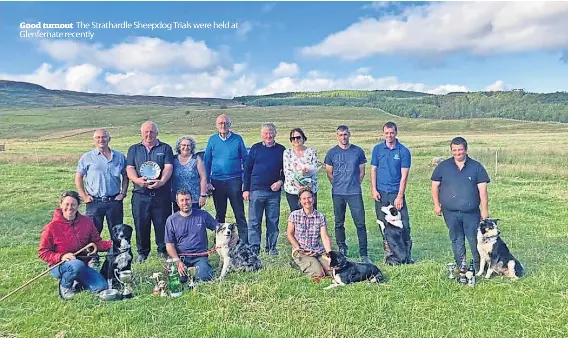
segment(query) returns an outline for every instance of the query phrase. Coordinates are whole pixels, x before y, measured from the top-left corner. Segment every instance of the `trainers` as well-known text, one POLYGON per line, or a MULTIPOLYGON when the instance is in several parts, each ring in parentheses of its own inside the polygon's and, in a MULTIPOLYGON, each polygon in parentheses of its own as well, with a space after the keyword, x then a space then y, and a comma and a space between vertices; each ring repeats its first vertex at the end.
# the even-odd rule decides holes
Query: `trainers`
POLYGON ((138 256, 135 261, 136 264, 139 264, 145 262, 147 260, 147 256, 143 255, 138 255, 138 256))
POLYGON ((67 288, 63 287, 60 283, 59 288, 59 296, 64 300, 71 300, 73 297, 75 293, 71 288, 67 288))
POLYGON ((366 264, 373 264, 369 258, 367 257, 369 256, 361 256, 361 263, 366 264))

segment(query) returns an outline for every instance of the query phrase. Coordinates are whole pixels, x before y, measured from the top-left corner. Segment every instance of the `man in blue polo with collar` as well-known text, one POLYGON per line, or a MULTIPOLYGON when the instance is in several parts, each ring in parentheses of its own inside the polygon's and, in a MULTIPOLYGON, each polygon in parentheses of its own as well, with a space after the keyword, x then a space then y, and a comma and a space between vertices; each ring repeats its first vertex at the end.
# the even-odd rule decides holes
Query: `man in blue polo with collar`
MULTIPOLYGON (((95 148, 83 154, 78 162, 75 177, 75 185, 80 196, 86 205, 86 215, 92 219, 99 233, 102 234, 105 216, 110 233, 113 226, 123 223, 123 201, 127 194, 129 180, 126 174, 126 158, 122 153, 109 147, 111 137, 106 129, 96 129, 93 135, 95 148)), ((92 267, 96 267, 99 263, 99 258, 96 254, 88 264, 92 267)))
POLYGON ((452 140, 450 145, 452 157, 441 162, 435 169, 432 175, 431 193, 434 205, 434 213, 439 216, 443 216, 449 231, 455 262, 459 266, 466 260, 465 238, 468 240, 474 262, 474 267, 478 268, 480 258, 477 249, 477 229, 481 220, 488 218, 488 198, 487 185, 490 181, 487 172, 481 163, 470 158, 467 154, 468 147, 465 138, 457 137, 452 140))
POLYGON ((170 178, 173 172, 173 152, 171 146, 158 140, 158 127, 153 121, 147 121, 142 124, 141 131, 142 141, 130 147, 127 154, 127 173, 129 178, 134 184, 132 200, 132 211, 136 232, 136 240, 138 255, 135 263, 141 263, 146 260, 150 252, 150 235, 151 226, 153 222, 157 250, 161 258, 168 258, 164 239, 166 219, 171 215, 172 207, 170 198, 171 188, 170 178), (155 179, 148 179, 140 174, 142 164, 149 161, 154 162, 160 167, 160 175, 155 179))
MULTIPOLYGON (((372 196, 375 201, 375 208, 377 219, 385 223, 385 215, 380 209, 384 205, 392 204, 400 211, 403 225, 402 234, 404 243, 406 247, 406 260, 397 262, 401 264, 413 263, 411 256, 412 242, 410 234, 410 229, 409 216, 405 197, 405 193, 409 172, 411 165, 411 154, 407 147, 400 143, 397 138, 398 131, 397 126, 394 122, 386 122, 383 127, 383 136, 385 141, 376 145, 372 150, 371 165, 371 192, 372 196)), ((385 246, 385 254, 389 255, 389 250, 385 246)))

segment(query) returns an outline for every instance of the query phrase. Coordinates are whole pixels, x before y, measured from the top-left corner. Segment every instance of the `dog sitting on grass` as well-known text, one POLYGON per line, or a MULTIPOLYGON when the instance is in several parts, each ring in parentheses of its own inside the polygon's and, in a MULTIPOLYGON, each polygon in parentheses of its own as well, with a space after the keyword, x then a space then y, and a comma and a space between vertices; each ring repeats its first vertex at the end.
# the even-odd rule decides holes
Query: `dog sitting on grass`
POLYGON ((500 236, 500 232, 497 225, 498 219, 485 219, 480 222, 477 235, 477 247, 480 257, 480 266, 476 276, 482 276, 486 265, 487 267, 485 278, 490 278, 493 273, 511 278, 516 279, 524 275, 524 267, 510 252, 507 246, 500 236))

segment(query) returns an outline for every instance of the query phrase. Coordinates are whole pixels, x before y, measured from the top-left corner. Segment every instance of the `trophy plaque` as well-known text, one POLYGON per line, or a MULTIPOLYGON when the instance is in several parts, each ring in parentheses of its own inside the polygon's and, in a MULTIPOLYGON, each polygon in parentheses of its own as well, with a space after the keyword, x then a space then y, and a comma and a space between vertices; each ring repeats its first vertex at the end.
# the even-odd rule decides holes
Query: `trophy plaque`
POLYGON ((151 161, 147 161, 142 164, 140 168, 140 175, 145 178, 151 180, 156 179, 160 176, 161 170, 159 166, 156 162, 151 161))

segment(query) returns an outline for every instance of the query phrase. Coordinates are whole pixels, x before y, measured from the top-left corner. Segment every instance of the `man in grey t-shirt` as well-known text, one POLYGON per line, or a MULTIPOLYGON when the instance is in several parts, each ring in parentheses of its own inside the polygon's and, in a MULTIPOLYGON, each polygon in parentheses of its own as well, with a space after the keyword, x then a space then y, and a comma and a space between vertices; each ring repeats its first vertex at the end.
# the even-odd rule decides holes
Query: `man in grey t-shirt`
POLYGON ((365 174, 365 165, 367 161, 364 151, 359 147, 349 143, 350 133, 348 126, 340 125, 336 130, 336 136, 338 140, 338 145, 330 149, 327 153, 324 162, 326 166, 327 176, 332 185, 332 197, 334 209, 336 241, 340 252, 347 255, 348 248, 346 244, 345 226, 344 228, 346 208, 348 204, 356 227, 359 244, 359 254, 363 263, 370 263, 367 251, 367 233, 365 223, 365 211, 362 196, 361 183, 365 174))

